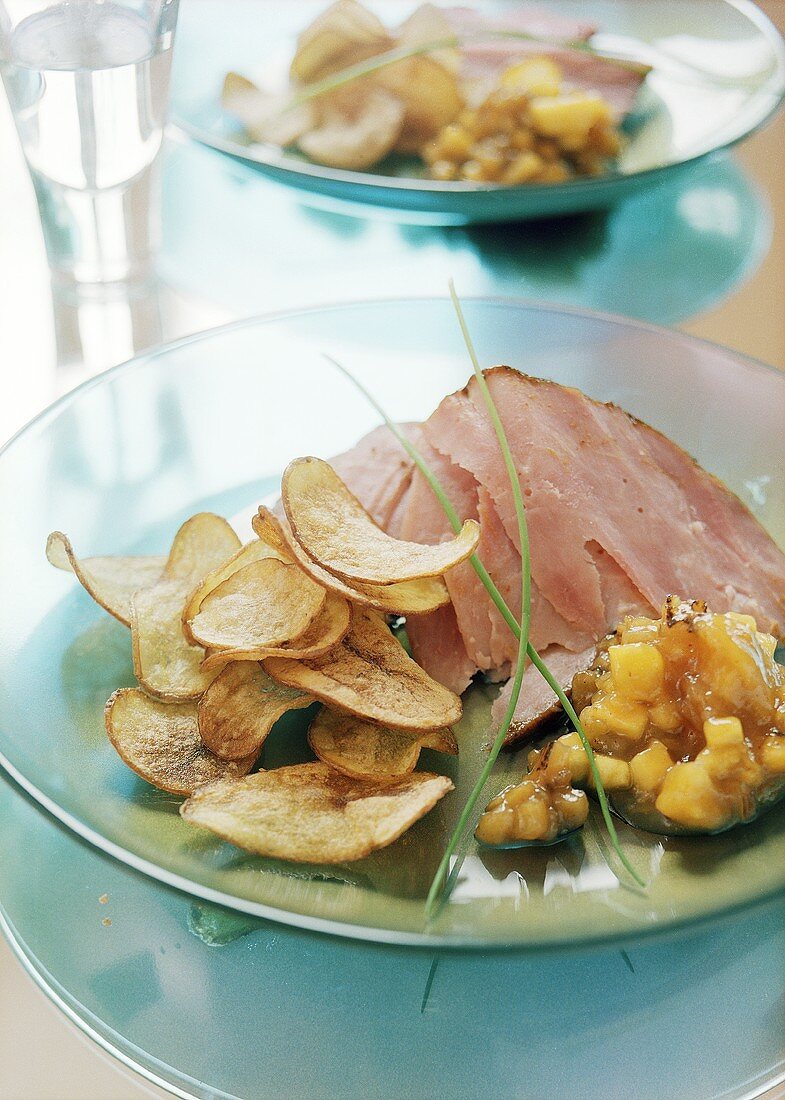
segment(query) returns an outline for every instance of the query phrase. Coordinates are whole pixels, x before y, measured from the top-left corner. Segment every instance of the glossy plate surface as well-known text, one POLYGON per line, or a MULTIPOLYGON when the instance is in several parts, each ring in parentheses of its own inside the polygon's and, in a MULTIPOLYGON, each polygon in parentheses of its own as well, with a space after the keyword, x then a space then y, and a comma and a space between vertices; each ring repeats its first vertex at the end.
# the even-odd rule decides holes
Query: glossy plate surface
MULTIPOLYGON (((346 448, 377 421, 372 409, 321 357, 325 350, 350 366, 399 420, 423 418, 443 395, 463 385, 470 371, 450 305, 442 299, 347 305, 246 322, 165 348, 101 376, 55 405, 18 436, 0 456, 0 513, 6 517, 0 549, 0 762, 54 813, 101 848, 157 877, 246 911, 306 927, 396 943, 527 945, 591 943, 664 930, 745 905, 785 887, 785 804, 745 829, 710 839, 674 840, 620 830, 626 849, 650 887, 644 894, 622 886, 606 862, 604 833, 595 821, 569 844, 539 851, 469 853, 451 902, 429 927, 424 923, 422 898, 465 794, 484 758, 491 689, 476 688, 465 697, 465 719, 456 731, 462 748, 460 768, 446 761, 459 789, 395 845, 366 860, 335 869, 285 865, 254 858, 181 821, 176 798, 149 788, 123 765, 106 739, 101 718, 104 701, 115 687, 132 681, 128 631, 97 609, 71 578, 48 567, 42 550, 49 530, 65 529, 80 554, 162 550, 184 517, 204 507, 233 516, 274 490, 285 463, 298 454, 330 455, 346 448)), ((491 300, 468 300, 465 311, 483 363, 504 362, 613 400, 672 436, 746 500, 781 543, 785 542, 785 375, 679 334, 590 314, 491 300)), ((293 714, 268 743, 265 766, 306 758, 302 716, 293 714)), ((502 758, 490 794, 522 772, 523 753, 502 758)), ((434 771, 446 762, 427 753, 422 764, 434 771)))
POLYGON ((785 1062, 782 961, 785 950, 785 904, 781 898, 703 931, 691 931, 666 942, 589 952, 494 954, 438 952, 355 943, 246 918, 152 882, 86 845, 42 814, 0 779, 0 819, 6 846, 25 853, 24 875, 17 860, 0 861, 0 924, 27 970, 56 1004, 88 1035, 132 1068, 184 1097, 249 1097, 264 1095, 294 1099, 459 1096, 468 1099, 513 1095, 552 1100, 578 1095, 584 1100, 651 1096, 655 1080, 657 1100, 749 1100, 784 1078, 785 1062))
MULTIPOLYGON (((599 179, 571 181, 562 185, 510 187, 413 179, 411 161, 364 173, 329 169, 275 147, 248 143, 235 121, 220 109, 220 90, 226 71, 236 70, 269 86, 272 79, 283 82, 297 33, 326 5, 324 0, 277 8, 273 22, 254 0, 238 0, 229 19, 225 7, 214 0, 183 7, 173 85, 172 116, 175 125, 198 141, 302 192, 304 201, 323 204, 339 203, 383 208, 406 220, 462 223, 543 217, 606 207, 694 161, 738 141, 763 123, 777 106, 785 88, 785 49, 777 32, 755 5, 743 0, 600 0, 581 10, 602 29, 596 44, 647 60, 656 69, 648 77, 628 126, 630 140, 615 171, 599 179)), ((388 2, 371 5, 389 25, 395 25, 414 6, 388 2)), ((538 0, 541 6, 563 11, 562 0, 538 0)), ((478 5, 490 11, 504 11, 504 3, 478 5)))

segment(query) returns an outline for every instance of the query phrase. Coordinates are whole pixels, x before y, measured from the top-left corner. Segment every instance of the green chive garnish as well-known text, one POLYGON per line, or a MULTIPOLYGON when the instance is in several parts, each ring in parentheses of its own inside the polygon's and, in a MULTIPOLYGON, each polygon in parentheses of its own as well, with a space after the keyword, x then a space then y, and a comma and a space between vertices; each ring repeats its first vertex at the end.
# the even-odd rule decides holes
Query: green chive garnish
MULTIPOLYGON (((494 30, 489 28, 472 32, 451 35, 410 46, 399 46, 354 64, 295 90, 287 106, 294 107, 328 93, 398 62, 447 49, 458 49, 473 42, 496 40, 518 41, 539 44, 546 48, 568 50, 585 53, 644 76, 652 70, 653 66, 645 62, 601 49, 584 40, 564 39, 536 35, 514 30, 494 30)), ((676 65, 683 72, 674 78, 683 83, 690 82, 684 72, 691 72, 693 82, 700 86, 705 84, 758 91, 765 81, 766 72, 758 82, 727 77, 706 69, 681 57, 673 57, 645 41, 644 46, 651 53, 658 53, 665 64, 676 65)))
POLYGON ((501 724, 490 750, 488 758, 468 799, 443 855, 426 899, 426 915, 430 915, 437 901, 441 897, 451 858, 463 835, 474 809, 508 734, 518 703, 525 669, 531 616, 531 577, 529 541, 522 490, 507 436, 483 374, 451 278, 449 285, 452 301, 478 384, 501 451, 513 494, 519 535, 521 558, 521 618, 518 627, 518 648, 510 698, 501 724))
MULTIPOLYGON (((613 847, 622 865, 638 885, 645 888, 645 883, 626 856, 621 846, 593 751, 579 718, 569 699, 529 640, 531 578, 528 534, 520 481, 501 420, 481 368, 451 279, 450 292, 478 383, 499 443, 514 496, 522 556, 522 610, 520 623, 515 617, 476 553, 469 560, 490 597, 519 642, 519 647, 510 700, 502 723, 490 751, 488 759, 470 795, 448 843, 426 899, 426 913, 430 914, 440 897, 450 861, 462 838, 474 808, 507 736, 518 701, 527 656, 553 690, 579 737, 587 757, 601 811, 613 847)), ((368 390, 341 364, 327 354, 327 359, 350 380, 376 410, 418 467, 439 501, 453 529, 457 532, 461 529, 461 521, 442 485, 423 457, 368 390)))
POLYGON ((598 49, 583 40, 568 40, 534 35, 521 31, 484 29, 480 31, 451 35, 410 46, 399 46, 356 63, 296 90, 290 102, 290 106, 296 106, 330 92, 396 63, 415 57, 448 49, 457 49, 474 41, 507 40, 538 43, 546 47, 573 50, 600 57, 612 64, 645 75, 651 70, 651 66, 633 59, 618 56, 598 49))

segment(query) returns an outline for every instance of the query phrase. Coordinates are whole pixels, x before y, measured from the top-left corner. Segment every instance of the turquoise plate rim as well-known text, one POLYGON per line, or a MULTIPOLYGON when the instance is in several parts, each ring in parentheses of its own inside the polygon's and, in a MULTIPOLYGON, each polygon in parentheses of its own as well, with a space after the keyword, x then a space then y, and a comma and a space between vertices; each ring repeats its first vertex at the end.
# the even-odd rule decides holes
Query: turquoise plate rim
MULTIPOLYGON (((120 1063, 126 1069, 139 1074, 145 1080, 159 1086, 171 1094, 186 1098, 201 1096, 220 1097, 224 1100, 235 1100, 251 1094, 247 1089, 227 1088, 225 1082, 204 1076, 204 1067, 184 1062, 182 1051, 179 1058, 171 1058, 165 1049, 150 1047, 148 1025, 146 1038, 133 1030, 121 1018, 115 1019, 102 1010, 102 1001, 95 997, 92 983, 88 981, 85 988, 71 985, 58 969, 63 955, 53 955, 51 945, 44 945, 44 954, 35 940, 35 927, 32 938, 28 939, 30 929, 28 921, 33 911, 29 907, 17 909, 5 902, 0 907, 0 931, 25 972, 41 991, 74 1027, 120 1063)), ((116 945, 107 952, 106 942, 107 932, 101 928, 96 900, 99 886, 109 885, 113 902, 121 903, 124 910, 128 902, 138 901, 146 908, 147 897, 142 897, 139 892, 152 893, 156 900, 152 903, 157 913, 169 908, 164 901, 165 895, 173 893, 168 887, 147 883, 129 868, 121 867, 114 870, 112 879, 106 884, 104 873, 92 874, 90 869, 67 860, 66 890, 61 889, 57 901, 70 910, 69 919, 74 924, 74 913, 78 912, 79 927, 85 927, 86 940, 99 944, 100 963, 98 973, 105 972, 116 956, 124 957, 125 945, 116 945), (82 889, 80 900, 75 902, 72 886, 82 884, 87 885, 89 881, 96 888, 85 895, 82 889), (88 872, 88 881, 73 875, 80 869, 88 872), (117 896, 114 888, 120 886, 117 896)), ((251 935, 246 942, 242 931, 232 940, 211 941, 188 929, 202 941, 199 945, 190 944, 191 950, 208 954, 212 975, 224 975, 223 964, 227 961, 228 987, 225 982, 208 986, 207 998, 214 1002, 213 1012, 221 1012, 220 1005, 234 989, 233 983, 240 967, 247 972, 248 964, 254 965, 277 938, 276 929, 261 925, 245 929, 251 935), (231 959, 215 959, 225 951, 234 953, 231 959), (241 954, 246 957, 242 963, 237 957, 241 954)), ((630 947, 636 963, 643 966, 641 977, 650 983, 653 972, 651 952, 674 950, 675 956, 666 960, 654 956, 655 970, 669 969, 682 951, 681 957, 691 957, 696 948, 699 957, 712 949, 695 937, 709 938, 707 933, 697 930, 684 937, 672 936, 672 944, 640 944, 640 951, 630 947)), ((776 1063, 770 1062, 759 1072, 745 1072, 736 1085, 736 1077, 728 1088, 716 1093, 716 1097, 732 1097, 736 1100, 752 1100, 766 1094, 785 1080, 784 1062, 779 1056, 776 1063)), ((343 951, 378 952, 367 957, 372 968, 387 966, 391 972, 400 965, 392 948, 332 941, 334 946, 322 940, 322 946, 333 954, 328 961, 326 974, 330 972, 330 962, 343 957, 334 953, 343 951)), ((548 985, 538 985, 546 994, 560 979, 565 961, 561 954, 549 951, 534 960, 524 954, 510 961, 519 967, 541 966, 539 973, 550 980, 548 985)), ((27 803, 30 812, 43 818, 42 830, 46 830, 46 842, 58 832, 64 833, 70 844, 88 848, 79 838, 68 836, 61 823, 53 822, 18 789, 10 784, 5 797, 9 795, 15 803, 27 803)), ((652 1011, 643 988, 625 993, 634 1012, 636 1027, 650 1029, 652 1011)), ((160 948, 179 947, 178 937, 188 937, 185 927, 184 913, 180 909, 177 927, 165 924, 160 941, 160 948)), ((584 1048, 607 1051, 590 1038, 594 1025, 593 1018, 579 1017, 578 1029, 584 1037, 584 1048)), ((257 980, 241 989, 236 1005, 246 1006, 250 1012, 261 987, 257 980)), ((402 961, 404 968, 409 964, 420 966, 419 977, 424 977, 430 954, 410 949, 402 961)), ((610 962, 609 954, 588 949, 575 952, 576 965, 597 965, 584 960, 602 959, 605 967, 610 962)), ((618 1032, 618 1020, 625 1017, 616 1017, 616 1024, 605 1028, 605 1038, 618 1052, 624 1041, 623 1035, 618 1032)), ((143 945, 153 951, 159 945, 155 933, 156 925, 148 922, 143 933, 143 945)), ((451 967, 452 981, 460 980, 454 968, 458 957, 439 952, 434 958, 451 967)), ((298 930, 292 930, 294 937, 287 937, 285 949, 297 955, 302 942, 298 930)), ((442 997, 440 1012, 443 1030, 451 1026, 450 1004, 442 997)), ((599 1089, 607 1089, 602 1069, 594 1072, 592 1096, 599 1089)), ((735 923, 735 936, 746 944, 749 936, 747 923, 735 923)), ((91 861, 90 866, 99 866, 108 858, 101 853, 94 853, 88 850, 85 857, 91 861)), ((679 1004, 676 978, 671 977, 672 993, 677 994, 676 1007, 683 1018, 688 1010, 679 1004)), ((769 991, 769 1003, 778 984, 777 972, 769 968, 766 973, 772 976, 773 990, 769 991)), ((458 1053, 465 1064, 472 1056, 471 1048, 462 1047, 458 1053)), ((645 1056, 637 1064, 638 1075, 645 1073, 648 1065, 645 1056)), ((321 942, 313 936, 305 941, 317 952, 321 942)), ((285 1016, 292 1016, 292 1006, 285 1003, 278 1009, 285 1016)), ((469 964, 479 965, 485 956, 479 951, 474 960, 468 959, 469 964)), ((495 957, 489 964, 505 967, 504 958, 495 957)), ((636 973, 629 959, 623 959, 623 967, 636 973)), ((482 1006, 482 992, 474 996, 474 1005, 482 1006)), ((132 942, 139 944, 139 931, 132 929, 132 942)), ((263 1049, 259 1061, 259 1072, 263 1072, 265 1053, 263 1049)), ((67 949, 67 943, 61 934, 59 950, 67 949)), ((176 899, 175 904, 186 906, 189 898, 176 899)), ((279 958, 276 965, 282 974, 285 962, 279 958)), ((362 982, 355 979, 354 987, 361 994, 362 982)), ((782 1048, 781 1036, 776 1037, 778 1055, 782 1048)), ((729 922, 728 935, 734 935, 734 923, 729 922)), ((665 1012, 665 1001, 653 1011, 665 1012)), ((117 909, 114 915, 122 920, 123 910, 117 909)), ((42 839, 37 836, 36 843, 40 854, 42 839)), ((776 919, 781 929, 781 914, 778 908, 776 919)), ((167 1008, 159 1003, 159 1017, 167 1008)), ((638 984, 636 977, 628 978, 633 986, 638 984)), ((777 1027, 773 1023, 768 1029, 773 1035, 777 1027)), ((693 996, 693 1004, 701 1004, 699 997, 693 996)), ((767 909, 763 905, 759 910, 762 918, 767 909)), ((132 917, 138 927, 139 920, 135 911, 132 917)), ((682 1095, 681 1091, 669 1091, 669 1095, 682 1095)), ((264 973, 257 976, 265 986, 264 973)), ((409 1015, 417 1020, 415 1007, 409 1015)), ((751 985, 745 996, 753 996, 751 985)), ((430 989, 430 974, 425 987, 430 989)), ((743 1012, 744 999, 739 1008, 743 1012)), ((676 1082, 671 1079, 671 1090, 676 1082)), ((560 1023, 560 1030, 564 1030, 564 1024, 560 1023)), ((527 1019, 519 1016, 519 1022, 527 1019)), ((116 928, 121 924, 115 920, 116 928)), ((575 1053, 570 1056, 576 1061, 575 1053)), ((103 1002, 104 1011, 108 1006, 103 1002)))
MULTIPOLYGON (((535 951, 621 944, 671 935, 684 929, 700 927, 763 903, 783 892, 780 884, 698 915, 688 915, 628 930, 588 935, 579 944, 567 936, 524 944, 485 940, 478 943, 432 934, 372 927, 300 913, 229 895, 170 871, 108 839, 62 807, 27 778, 0 750, 0 769, 49 814, 95 848, 150 878, 191 896, 292 927, 354 940, 409 947, 438 948, 447 951, 535 951)), ((118 374, 140 364, 148 364, 175 349, 208 341, 218 335, 284 319, 379 304, 423 304, 449 301, 446 296, 424 295, 353 300, 274 311, 224 324, 161 345, 117 365, 82 383, 44 408, 0 447, 0 458, 27 431, 44 424, 64 406, 118 374)), ((466 296, 466 302, 540 310, 547 312, 603 320, 692 345, 696 344, 720 351, 785 381, 785 373, 774 366, 711 341, 675 329, 614 314, 509 296, 466 296)))
POLYGON ((751 898, 720 907, 710 913, 676 919, 627 931, 585 936, 579 943, 569 937, 549 939, 545 942, 516 943, 488 940, 474 942, 433 935, 366 926, 304 914, 248 900, 219 891, 167 870, 107 839, 66 811, 29 781, 0 753, 0 768, 5 774, 2 778, 16 784, 45 811, 97 851, 105 854, 150 879, 192 897, 288 927, 338 938, 393 947, 438 950, 446 954, 487 953, 540 954, 545 950, 571 952, 669 939, 688 929, 702 929, 764 904, 785 892, 779 884, 751 898))
MULTIPOLYGON (((364 298, 327 300, 303 306, 294 306, 258 313, 194 332, 147 349, 85 380, 50 403, 18 428, 0 447, 0 458, 22 434, 38 425, 78 395, 100 385, 113 376, 143 361, 150 362, 176 349, 207 340, 221 333, 236 331, 257 325, 300 316, 307 316, 327 311, 351 310, 360 306, 423 304, 450 301, 449 295, 427 294, 406 294, 364 298)), ((712 348, 738 358, 777 377, 783 376, 785 371, 759 358, 736 350, 715 340, 694 335, 677 328, 610 311, 593 309, 541 299, 511 295, 461 294, 461 301, 534 310, 602 320, 679 340, 712 348)))
MULTIPOLYGON (((192 1079, 194 1092, 187 1092, 143 1064, 124 1049, 122 1037, 110 1028, 103 1029, 99 1020, 67 992, 32 952, 28 950, 22 936, 0 903, 0 932, 15 958, 36 987, 76 1030, 127 1070, 167 1093, 188 1100, 198 1096, 199 1082, 192 1079)), ((210 1094, 218 1100, 241 1100, 233 1094, 218 1091, 213 1089, 210 1094)))

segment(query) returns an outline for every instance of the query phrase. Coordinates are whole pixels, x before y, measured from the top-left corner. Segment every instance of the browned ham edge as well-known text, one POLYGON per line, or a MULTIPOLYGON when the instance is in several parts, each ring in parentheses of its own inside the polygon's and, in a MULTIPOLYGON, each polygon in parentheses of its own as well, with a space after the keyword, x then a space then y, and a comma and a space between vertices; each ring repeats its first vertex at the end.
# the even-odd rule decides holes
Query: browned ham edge
MULTIPOLYGON (((539 726, 546 720, 559 714, 562 708, 557 696, 535 667, 530 664, 524 674, 520 698, 514 718, 504 744, 508 746, 535 735, 539 726)), ((540 654, 557 682, 569 697, 573 676, 591 667, 596 651, 595 644, 576 654, 559 646, 552 646, 540 654)), ((508 681, 493 704, 491 715, 493 728, 499 728, 507 711, 512 689, 512 679, 508 681)))

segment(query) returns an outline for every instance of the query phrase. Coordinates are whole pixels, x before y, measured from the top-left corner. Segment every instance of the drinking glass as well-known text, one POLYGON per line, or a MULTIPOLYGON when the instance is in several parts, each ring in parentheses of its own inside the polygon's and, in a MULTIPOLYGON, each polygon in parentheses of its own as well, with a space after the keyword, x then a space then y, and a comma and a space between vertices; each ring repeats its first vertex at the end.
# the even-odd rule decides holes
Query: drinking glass
POLYGON ((55 290, 112 284, 141 285, 150 277, 159 234, 158 176, 155 163, 161 146, 168 101, 173 42, 179 0, 0 0, 0 68, 35 190, 55 290))

